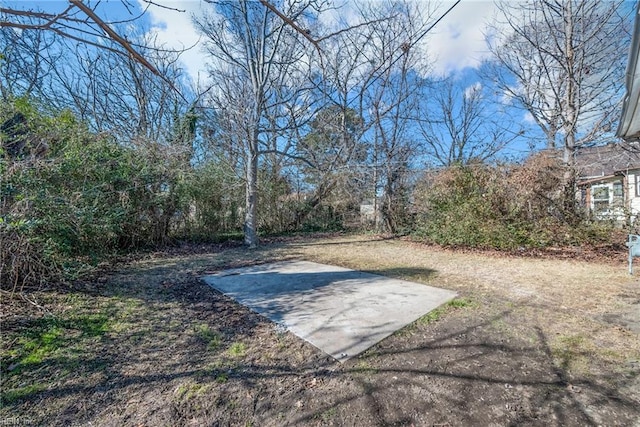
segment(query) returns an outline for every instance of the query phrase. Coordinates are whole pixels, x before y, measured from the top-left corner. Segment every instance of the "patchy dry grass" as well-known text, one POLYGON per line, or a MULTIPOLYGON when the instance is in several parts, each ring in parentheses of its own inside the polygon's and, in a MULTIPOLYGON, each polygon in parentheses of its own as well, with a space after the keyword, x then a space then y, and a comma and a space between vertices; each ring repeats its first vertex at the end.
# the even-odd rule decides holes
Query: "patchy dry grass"
POLYGON ((216 249, 207 253, 148 258, 64 292, 42 291, 25 295, 31 303, 3 295, 1 358, 2 403, 0 420, 20 420, 37 425, 278 425, 635 425, 640 415, 640 280, 627 275, 624 263, 525 258, 444 250, 398 240, 359 235, 284 239, 253 251, 237 248, 216 249), (456 290, 461 297, 422 318, 343 365, 331 360, 318 350, 210 289, 197 277, 223 269, 284 259, 303 259, 357 269, 456 290))

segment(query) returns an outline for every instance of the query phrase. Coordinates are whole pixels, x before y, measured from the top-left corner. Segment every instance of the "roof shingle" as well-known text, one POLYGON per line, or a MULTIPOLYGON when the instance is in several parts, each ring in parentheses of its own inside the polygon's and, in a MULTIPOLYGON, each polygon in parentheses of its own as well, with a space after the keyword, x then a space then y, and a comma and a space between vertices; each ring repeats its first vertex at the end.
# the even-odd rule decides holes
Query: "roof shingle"
POLYGON ((575 165, 580 179, 588 179, 603 176, 609 176, 613 175, 617 172, 629 169, 636 169, 640 168, 640 143, 636 142, 634 143, 614 143, 603 146, 585 147, 577 147, 575 154, 575 165))

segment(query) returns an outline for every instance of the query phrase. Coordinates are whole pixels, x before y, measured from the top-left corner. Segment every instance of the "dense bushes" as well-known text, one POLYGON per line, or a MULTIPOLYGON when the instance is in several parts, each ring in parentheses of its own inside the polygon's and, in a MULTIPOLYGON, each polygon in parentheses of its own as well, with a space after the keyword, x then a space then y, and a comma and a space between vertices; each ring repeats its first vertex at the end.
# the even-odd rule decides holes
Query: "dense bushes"
POLYGON ((612 223, 590 222, 581 211, 565 211, 563 200, 562 185, 563 169, 558 159, 541 153, 530 158, 522 165, 507 165, 491 166, 480 164, 453 167, 425 175, 416 190, 417 217, 415 234, 419 237, 432 242, 445 245, 506 249, 576 244, 606 240, 612 231, 612 223))
MULTIPOLYGON (((30 100, 18 99, 0 105, 1 142, 0 159, 0 276, 2 289, 14 290, 30 285, 76 277, 111 254, 164 244, 174 238, 188 240, 211 241, 240 233, 244 214, 244 183, 241 175, 221 157, 211 156, 205 161, 193 165, 189 141, 179 140, 161 142, 140 138, 124 142, 116 140, 108 134, 94 134, 68 111, 50 114, 39 110, 30 100)), ((261 170, 261 230, 270 234, 293 230, 297 211, 305 201, 293 194, 286 179, 271 176, 261 170)), ((327 217, 321 204, 297 227, 305 228, 327 217)))
MULTIPOLYGON (((44 114, 24 99, 0 105, 2 148, 0 152, 0 277, 2 289, 15 290, 27 284, 35 284, 77 276, 110 254, 164 244, 174 238, 203 241, 210 241, 239 234, 244 216, 244 183, 241 175, 221 157, 211 156, 207 160, 194 165, 189 141, 160 142, 141 139, 121 143, 108 135, 92 133, 70 113, 44 114)), ((591 222, 579 212, 567 212, 562 190, 563 169, 556 159, 538 153, 521 165, 488 166, 481 164, 454 167, 425 174, 414 191, 414 210, 407 209, 406 217, 412 219, 416 236, 438 244, 505 249, 575 244, 605 240, 610 237, 611 224, 591 222)), ((275 233, 300 230, 319 231, 343 229, 345 224, 359 224, 359 198, 347 192, 330 191, 311 193, 296 192, 288 180, 273 170, 260 169, 260 228, 262 232, 275 233)))
POLYGON ((51 115, 40 113, 28 102, 19 100, 9 105, 4 105, 0 114, 0 123, 6 123, 16 117, 20 117, 20 126, 6 126, 2 134, 1 181, 0 252, 0 278, 4 289, 77 275, 84 267, 95 263, 105 255, 122 250, 163 243, 168 239, 172 221, 187 201, 184 190, 185 174, 176 162, 176 157, 150 143, 123 146, 108 136, 92 134, 68 112, 51 115), (46 147, 35 152, 33 147, 46 147))
POLYGON ((106 135, 93 134, 69 112, 45 115, 24 99, 0 106, 0 123, 9 124, 3 127, 0 163, 1 182, 0 239, 0 278, 3 289, 12 289, 77 275, 110 253, 166 243, 172 235, 199 233, 208 235, 237 226, 232 203, 223 198, 227 194, 238 194, 237 188, 232 193, 213 167, 193 168, 186 157, 177 152, 179 148, 146 140, 134 141, 125 145, 106 135))
POLYGON ((244 183, 230 167, 222 162, 209 161, 192 169, 189 178, 185 183, 186 201, 183 205, 183 209, 179 213, 179 220, 176 224, 175 234, 182 239, 197 241, 210 241, 229 234, 238 234, 242 227, 244 199, 244 183))

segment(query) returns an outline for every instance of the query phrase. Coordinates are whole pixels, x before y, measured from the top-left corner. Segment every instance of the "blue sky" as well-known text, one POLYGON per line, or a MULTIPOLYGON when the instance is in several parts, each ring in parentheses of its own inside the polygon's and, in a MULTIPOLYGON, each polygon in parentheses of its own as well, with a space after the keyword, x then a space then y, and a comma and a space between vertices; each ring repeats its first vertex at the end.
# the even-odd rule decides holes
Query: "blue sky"
MULTIPOLYGON (((477 68, 488 55, 484 34, 487 23, 491 21, 497 10, 493 1, 481 0, 464 0, 437 25, 425 40, 425 46, 433 62, 433 73, 439 75, 453 75, 471 85, 478 81, 477 68)), ((201 16, 209 5, 202 0, 156 0, 156 3, 167 5, 170 9, 147 4, 142 0, 127 0, 139 8, 138 12, 148 5, 148 12, 143 18, 135 22, 135 25, 143 25, 154 33, 158 41, 170 48, 181 49, 187 47, 196 46, 181 55, 186 70, 195 82, 202 81, 206 78, 204 67, 206 60, 198 45, 200 38, 192 23, 192 15, 201 16), (179 9, 185 12, 180 12, 172 9, 179 9)), ((17 1, 0 0, 0 4, 21 9, 39 9, 49 12, 58 12, 67 8, 68 2, 63 0, 17 1)), ((133 16, 125 9, 121 0, 103 0, 100 4, 98 12, 106 21, 122 19, 133 16)), ((335 0, 340 9, 334 13, 347 18, 354 14, 350 0, 335 0)), ((529 126, 532 132, 537 132, 523 111, 514 111, 514 117, 523 124, 529 126)), ((528 151, 528 147, 523 144, 513 145, 508 155, 519 156, 528 151)), ((437 14, 441 14, 452 5, 453 1, 441 1, 437 14)), ((331 16, 326 16, 327 21, 331 21, 331 16)), ((630 7, 635 2, 629 1, 630 7)), ((425 6, 429 3, 422 1, 425 6)))
MULTIPOLYGON (((492 17, 495 10, 493 1, 479 0, 463 0, 432 32, 428 40, 428 50, 435 60, 435 73, 446 74, 460 70, 466 67, 476 67, 487 55, 483 32, 486 24, 492 17)), ((149 10, 149 17, 158 35, 159 39, 174 47, 189 46, 198 41, 198 36, 190 21, 190 14, 200 15, 207 4, 199 0, 165 0, 164 4, 187 11, 186 14, 151 6, 149 10)), ((195 48, 193 51, 185 54, 184 59, 190 73, 194 78, 202 68, 201 54, 195 48)), ((338 13, 344 17, 350 15, 351 6, 348 1, 337 0, 336 4, 342 5, 338 13)), ((444 1, 438 9, 443 12, 452 5, 453 1, 444 1)))
MULTIPOLYGON (((464 69, 466 67, 476 67, 487 55, 483 32, 486 24, 492 17, 495 10, 494 2, 483 0, 463 0, 432 32, 428 39, 428 49, 435 62, 435 73, 446 74, 464 69)), ((168 46, 176 48, 191 46, 198 42, 199 37, 191 22, 192 14, 200 16, 205 8, 211 7, 203 0, 159 0, 155 3, 186 11, 180 12, 150 5, 148 12, 139 24, 151 25, 159 40, 168 46)), ((21 9, 39 9, 50 12, 62 11, 69 3, 63 0, 18 1, 1 0, 0 4, 21 9)), ((107 20, 125 18, 130 16, 120 0, 103 0, 98 9, 100 15, 107 20)), ((198 73, 203 70, 203 58, 197 47, 182 55, 185 65, 191 76, 197 79, 198 73)), ((336 4, 340 6, 338 14, 349 17, 352 6, 348 0, 337 0, 336 4)), ((441 13, 454 3, 451 1, 442 1, 438 9, 441 13)), ((140 10, 147 5, 141 0, 129 0, 131 4, 136 4, 140 10)), ((423 1, 425 8, 428 2, 423 1)))

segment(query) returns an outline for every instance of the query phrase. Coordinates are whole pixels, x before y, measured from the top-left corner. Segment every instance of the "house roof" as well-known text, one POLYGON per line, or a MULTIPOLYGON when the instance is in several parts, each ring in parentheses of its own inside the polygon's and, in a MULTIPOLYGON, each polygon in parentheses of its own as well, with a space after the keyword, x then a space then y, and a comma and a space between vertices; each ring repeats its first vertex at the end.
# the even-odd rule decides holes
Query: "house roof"
POLYGON ((629 54, 626 77, 626 94, 624 100, 622 114, 619 126, 616 135, 628 141, 640 140, 640 2, 637 2, 635 20, 631 46, 629 54))
POLYGON ((602 146, 588 147, 577 147, 575 155, 575 164, 580 180, 587 180, 600 177, 605 177, 613 175, 617 172, 625 171, 629 169, 640 169, 640 142, 630 142, 628 143, 614 143, 602 146))

